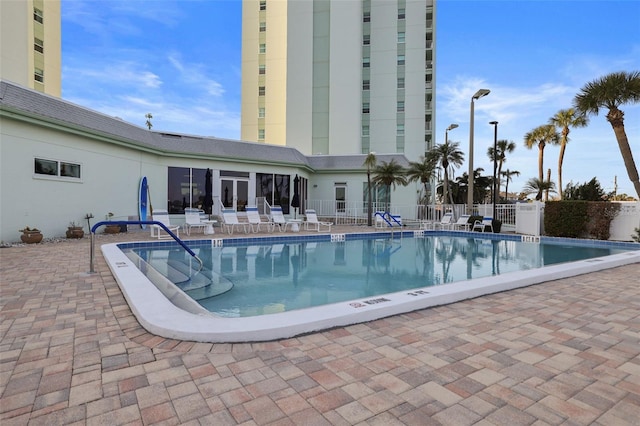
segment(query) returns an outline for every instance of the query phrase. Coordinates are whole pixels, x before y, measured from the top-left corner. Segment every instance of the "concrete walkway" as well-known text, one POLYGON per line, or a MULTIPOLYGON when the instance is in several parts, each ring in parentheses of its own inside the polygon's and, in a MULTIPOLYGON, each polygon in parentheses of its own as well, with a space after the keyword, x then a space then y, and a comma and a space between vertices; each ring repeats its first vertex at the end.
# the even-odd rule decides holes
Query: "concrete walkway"
MULTIPOLYGON (((640 263, 371 322, 274 342, 247 344, 207 344, 165 339, 147 333, 135 319, 97 249, 96 274, 89 274, 89 243, 86 239, 0 249, 1 312, 0 373, 0 422, 3 426, 80 424, 111 425, 132 424, 245 425, 431 425, 640 425, 640 263)), ((100 235, 97 244, 147 238, 146 232, 121 235, 100 235)))

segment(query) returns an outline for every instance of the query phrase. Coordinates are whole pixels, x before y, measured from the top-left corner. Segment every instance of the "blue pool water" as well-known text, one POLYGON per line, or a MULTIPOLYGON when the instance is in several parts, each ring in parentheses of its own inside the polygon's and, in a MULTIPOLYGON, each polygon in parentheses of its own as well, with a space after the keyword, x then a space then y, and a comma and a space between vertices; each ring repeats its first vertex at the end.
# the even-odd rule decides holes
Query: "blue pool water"
POLYGON ((125 250, 126 256, 142 258, 153 270, 171 281, 209 311, 224 317, 247 317, 294 310, 417 289, 512 272, 539 268, 554 264, 595 258, 629 251, 629 247, 617 248, 613 245, 578 246, 564 242, 525 243, 518 240, 483 239, 442 234, 417 238, 369 237, 338 242, 316 240, 287 238, 279 241, 241 243, 236 240, 224 240, 225 247, 213 247, 210 242, 192 247, 205 264, 203 270, 195 274, 198 264, 175 242, 149 245, 139 244, 125 250))

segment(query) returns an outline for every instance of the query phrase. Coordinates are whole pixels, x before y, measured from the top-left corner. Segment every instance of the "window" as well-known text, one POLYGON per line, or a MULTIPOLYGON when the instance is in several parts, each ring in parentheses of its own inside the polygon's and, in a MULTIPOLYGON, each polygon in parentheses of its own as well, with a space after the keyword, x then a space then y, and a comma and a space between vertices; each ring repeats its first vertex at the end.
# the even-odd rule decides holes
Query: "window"
POLYGON ((39 82, 44 83, 44 72, 42 69, 36 68, 35 67, 34 74, 34 79, 39 82))
POLYGON ((266 66, 264 65, 259 65, 259 74, 262 75, 266 74, 266 66))
POLYGON ((259 109, 258 118, 265 118, 265 109, 264 107, 260 107, 259 109))
POLYGON ((363 60, 363 68, 369 68, 370 66, 370 58, 368 57, 364 57, 363 60))
POLYGON ((370 136, 370 129, 369 125, 362 125, 362 135, 363 137, 367 137, 370 136))
POLYGON ((265 96, 266 89, 265 86, 259 86, 259 96, 265 96))
POLYGON ((397 58, 397 65, 405 65, 405 55, 398 55, 397 58))
POLYGON ((368 34, 364 34, 363 37, 363 45, 370 45, 370 35, 368 34))
POLYGON ((405 43, 405 32, 398 32, 397 37, 397 42, 400 43, 405 43))
POLYGON ((432 75, 430 74, 426 74, 425 77, 425 88, 431 88, 432 86, 432 75))
POLYGON ((396 135, 399 136, 404 136, 405 132, 405 128, 404 124, 397 124, 397 128, 396 135))
POLYGON ((34 9, 34 20, 40 23, 43 23, 43 11, 39 9, 35 8, 34 9))
POLYGON ((405 110, 405 102, 403 101, 398 101, 397 104, 397 112, 404 112, 405 110))
POLYGON ((362 107, 362 113, 364 114, 368 114, 370 111, 370 106, 369 102, 363 102, 362 107))
POLYGON ((262 11, 266 10, 266 0, 260 0, 260 10, 262 11))
POLYGON ((34 163, 34 173, 40 177, 47 176, 59 177, 77 179, 81 179, 81 166, 80 164, 48 159, 35 158, 34 163))
POLYGON ((204 182, 206 182, 207 169, 175 167, 168 167, 167 176, 167 209, 170 214, 184 214, 184 208, 193 208, 204 209, 205 199, 206 194, 204 182))
POLYGON ((41 40, 37 38, 34 38, 34 50, 40 53, 43 53, 44 48, 43 43, 45 43, 41 40))
POLYGON ((404 20, 406 15, 405 14, 405 8, 399 8, 398 11, 398 19, 400 20, 404 20))
POLYGON ((259 140, 263 141, 265 138, 265 129, 258 129, 258 140, 259 140))
POLYGON ((266 22, 260 22, 259 27, 259 31, 261 32, 265 32, 266 30, 266 22))
POLYGON ((405 87, 405 78, 403 77, 398 77, 397 80, 397 88, 400 89, 404 89, 405 87))
POLYGON ((261 43, 259 46, 259 53, 263 54, 266 53, 266 45, 265 43, 261 43))
POLYGON ((363 22, 370 22, 370 11, 365 11, 363 14, 363 22))
POLYGON ((363 90, 370 90, 370 80, 363 80, 363 87, 362 85, 363 90))

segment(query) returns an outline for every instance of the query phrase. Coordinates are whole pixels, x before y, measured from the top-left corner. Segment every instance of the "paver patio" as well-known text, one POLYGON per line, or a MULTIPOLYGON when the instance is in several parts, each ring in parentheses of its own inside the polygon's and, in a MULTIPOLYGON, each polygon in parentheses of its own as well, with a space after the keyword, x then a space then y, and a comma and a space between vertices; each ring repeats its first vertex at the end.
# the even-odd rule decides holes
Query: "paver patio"
MULTIPOLYGON (((89 274, 89 243, 86 239, 0 249, 1 310, 0 375, 0 422, 3 426, 75 424, 302 425, 467 425, 640 425, 640 263, 369 322, 272 342, 236 344, 210 344, 167 339, 149 334, 138 324, 98 250, 95 274, 89 274)), ((99 235, 97 244, 145 238, 146 234, 99 235)))

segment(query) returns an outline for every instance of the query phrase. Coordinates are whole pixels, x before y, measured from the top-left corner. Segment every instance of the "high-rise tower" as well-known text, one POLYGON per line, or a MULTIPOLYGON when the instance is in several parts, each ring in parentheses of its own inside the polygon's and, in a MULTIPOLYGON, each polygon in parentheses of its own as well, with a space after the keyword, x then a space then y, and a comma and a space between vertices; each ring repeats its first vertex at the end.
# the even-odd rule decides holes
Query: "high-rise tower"
POLYGON ((416 160, 432 147, 433 124, 435 120, 434 100, 435 52, 435 0, 308 0, 243 0, 242 57, 242 139, 291 146, 306 154, 332 154, 403 153, 411 160, 416 160))
POLYGON ((0 5, 0 77, 19 84, 57 97, 61 97, 61 27, 60 0, 1 0, 0 5))

